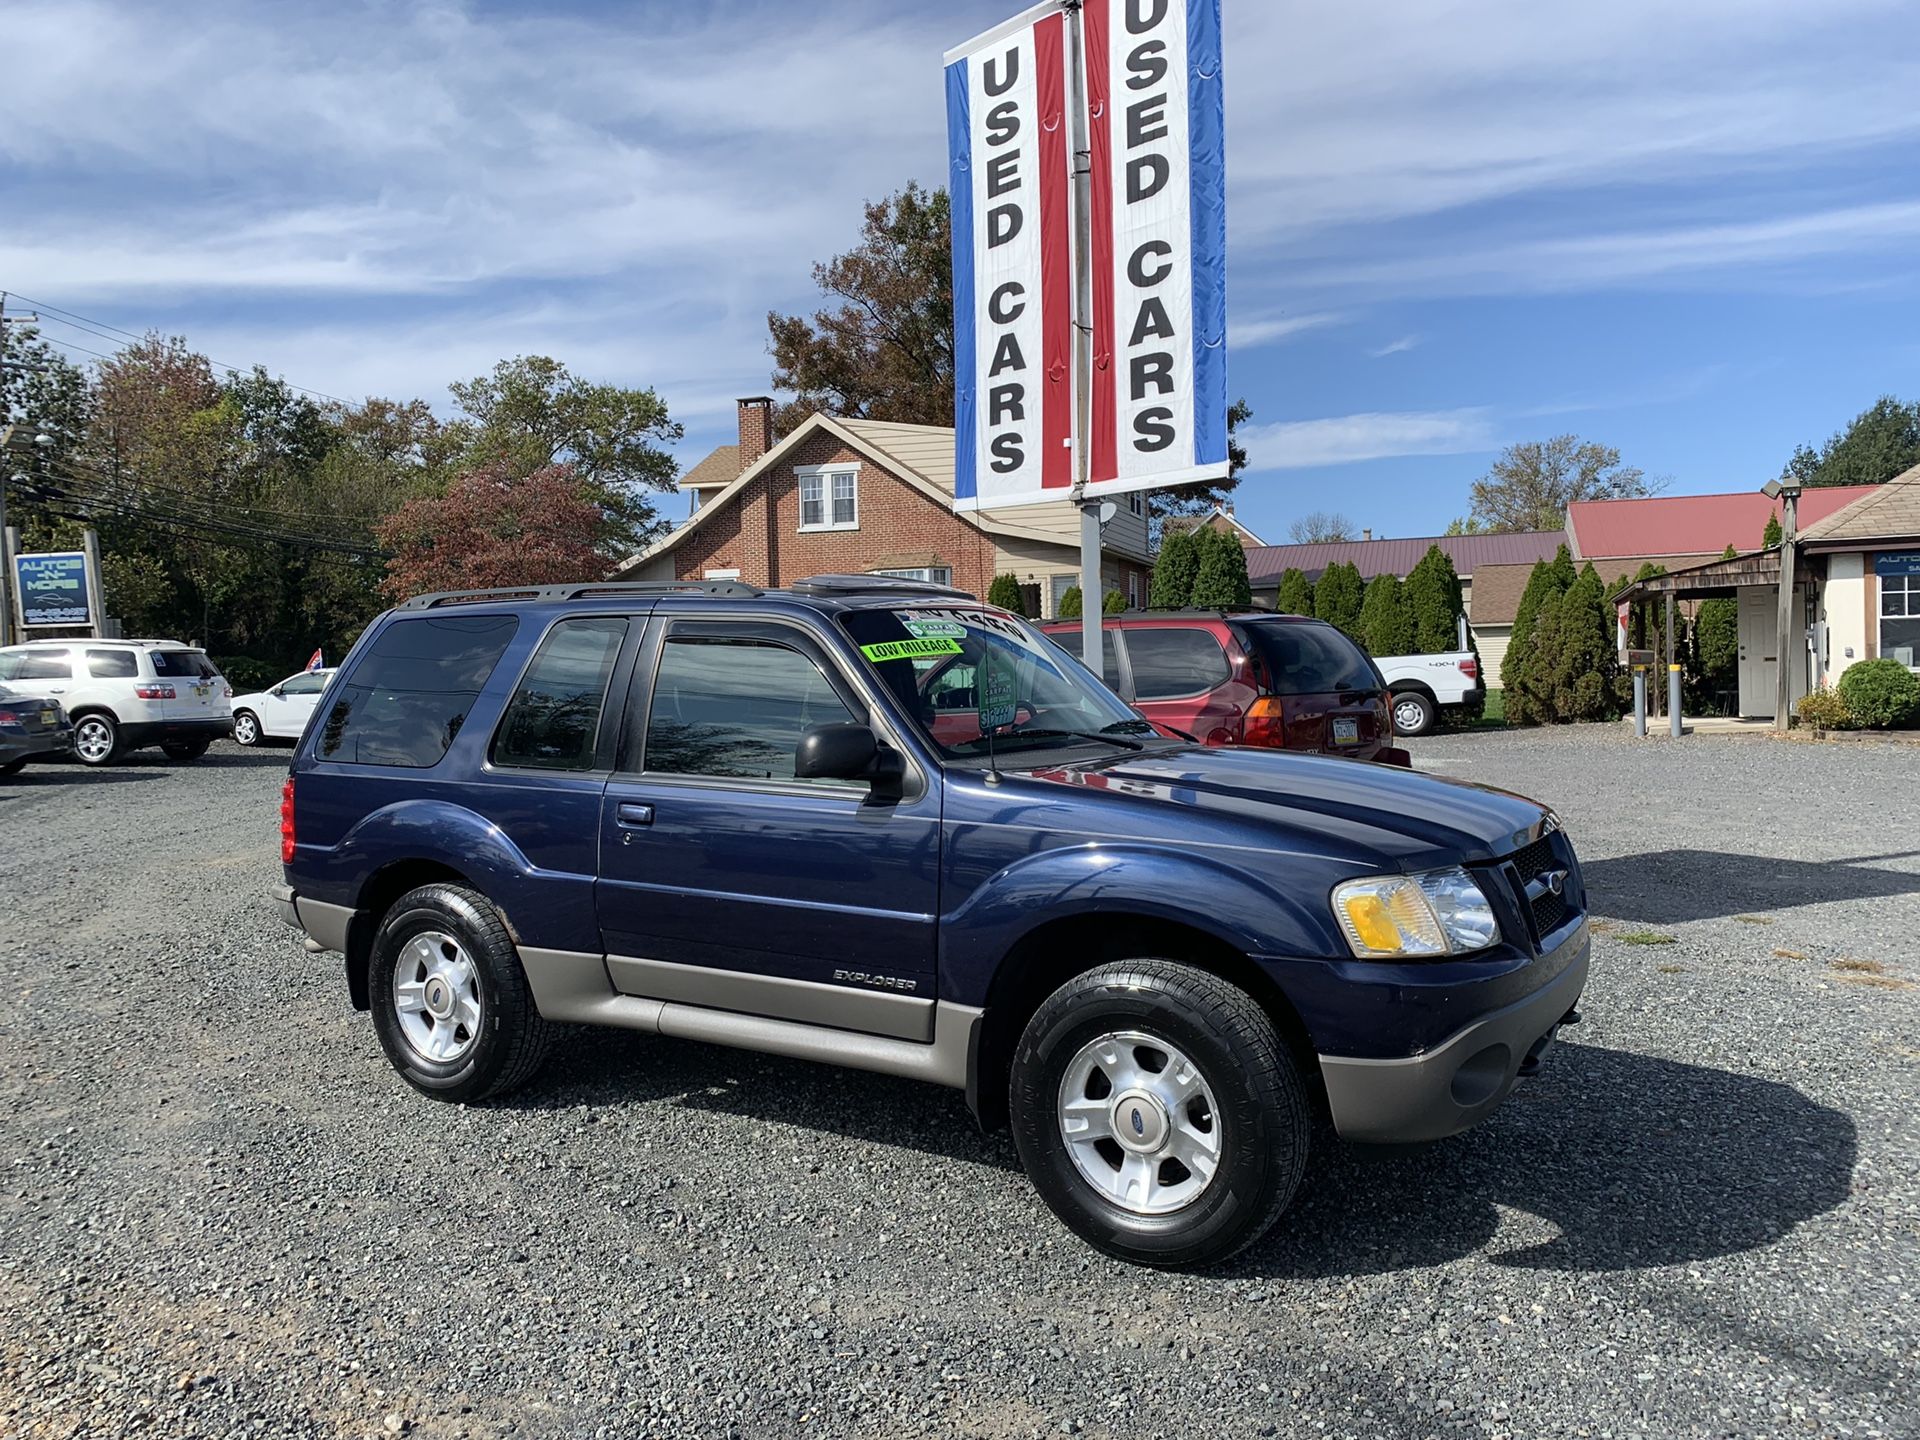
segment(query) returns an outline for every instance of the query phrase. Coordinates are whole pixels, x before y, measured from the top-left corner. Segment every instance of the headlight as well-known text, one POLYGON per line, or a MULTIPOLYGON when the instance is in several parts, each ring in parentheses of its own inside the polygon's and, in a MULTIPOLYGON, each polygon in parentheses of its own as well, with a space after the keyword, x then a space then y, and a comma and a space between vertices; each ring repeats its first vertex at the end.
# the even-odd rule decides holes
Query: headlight
POLYGON ((1415 876, 1377 877, 1343 883, 1332 892, 1333 908, 1352 952, 1359 958, 1414 957, 1463 953, 1484 949, 1499 940, 1498 923, 1485 896, 1473 878, 1463 868, 1451 867, 1415 876))

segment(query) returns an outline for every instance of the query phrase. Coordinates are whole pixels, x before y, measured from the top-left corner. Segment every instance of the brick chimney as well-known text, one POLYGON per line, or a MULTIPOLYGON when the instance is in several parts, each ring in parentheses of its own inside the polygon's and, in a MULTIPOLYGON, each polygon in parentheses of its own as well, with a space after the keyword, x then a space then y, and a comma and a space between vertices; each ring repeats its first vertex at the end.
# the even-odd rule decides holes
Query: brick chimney
POLYGON ((769 396, 741 398, 737 401, 739 468, 743 472, 771 449, 773 444, 773 400, 769 396))

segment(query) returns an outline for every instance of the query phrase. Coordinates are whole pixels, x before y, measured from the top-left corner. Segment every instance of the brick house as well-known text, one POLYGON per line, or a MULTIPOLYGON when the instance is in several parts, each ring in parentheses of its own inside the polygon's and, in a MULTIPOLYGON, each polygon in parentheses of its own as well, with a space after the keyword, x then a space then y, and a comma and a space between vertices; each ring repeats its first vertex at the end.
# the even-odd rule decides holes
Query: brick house
MULTIPOLYGON (((776 443, 770 398, 755 397, 738 401, 739 443, 716 448, 678 482, 693 498, 693 515, 671 533, 615 568, 616 577, 635 580, 733 578, 769 588, 821 573, 883 573, 945 582, 984 598, 995 574, 1013 573, 1021 583, 1027 613, 1052 618, 1066 589, 1079 583, 1079 513, 1070 503, 964 514, 952 511, 954 440, 950 428, 812 416, 776 443)), ((1104 538, 1103 583, 1137 607, 1145 604, 1151 567, 1144 496, 1122 497, 1104 538)))

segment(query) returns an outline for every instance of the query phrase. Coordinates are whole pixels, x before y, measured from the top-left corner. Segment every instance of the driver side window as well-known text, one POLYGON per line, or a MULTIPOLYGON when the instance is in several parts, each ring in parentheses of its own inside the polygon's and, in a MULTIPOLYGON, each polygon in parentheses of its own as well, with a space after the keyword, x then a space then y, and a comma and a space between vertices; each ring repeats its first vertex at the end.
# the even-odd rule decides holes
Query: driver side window
POLYGON ((325 680, 316 674, 303 673, 285 681, 281 688, 282 694, 286 696, 317 695, 325 688, 325 680))
POLYGON ((802 734, 812 726, 856 721, 829 676, 811 656, 773 636, 670 634, 664 643, 655 678, 646 728, 644 761, 646 773, 795 782, 795 751, 802 734))

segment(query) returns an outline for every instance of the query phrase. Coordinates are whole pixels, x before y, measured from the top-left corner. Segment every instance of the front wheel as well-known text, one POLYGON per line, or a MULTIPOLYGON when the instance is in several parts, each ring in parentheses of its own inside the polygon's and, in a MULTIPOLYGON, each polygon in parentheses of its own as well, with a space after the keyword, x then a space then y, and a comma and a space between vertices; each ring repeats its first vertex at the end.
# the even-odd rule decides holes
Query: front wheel
POLYGON ((236 713, 233 718, 233 737, 236 743, 244 747, 251 747, 257 745, 263 737, 258 718, 250 711, 243 710, 236 713))
POLYGON ((1010 1100, 1015 1143, 1027 1173, 1056 1215, 1097 1249, 1130 1262, 1162 1267, 1204 1265, 1225 1259, 1259 1239, 1287 1206, 1303 1175, 1311 1134, 1310 1112, 1298 1071, 1267 1016, 1245 991, 1194 967, 1163 960, 1137 960, 1103 967, 1074 978, 1048 998, 1028 1022, 1013 1060, 1010 1100))
POLYGON ((1427 733, 1433 726, 1437 717, 1437 707, 1433 701, 1419 692, 1409 691, 1395 694, 1392 698, 1392 714, 1395 733, 1402 736, 1417 736, 1427 733))
POLYGON ((459 886, 436 884, 410 891, 389 910, 376 936, 370 961, 369 990, 375 1029, 391 1065, 418 1091, 449 1102, 475 1101, 509 1092, 528 1081, 546 1057, 556 1028, 539 1014, 517 952, 497 912, 484 896, 459 886))
POLYGON ((91 712, 74 722, 73 739, 73 753, 83 763, 90 766, 102 766, 113 762, 120 755, 120 739, 117 726, 111 716, 91 712))

